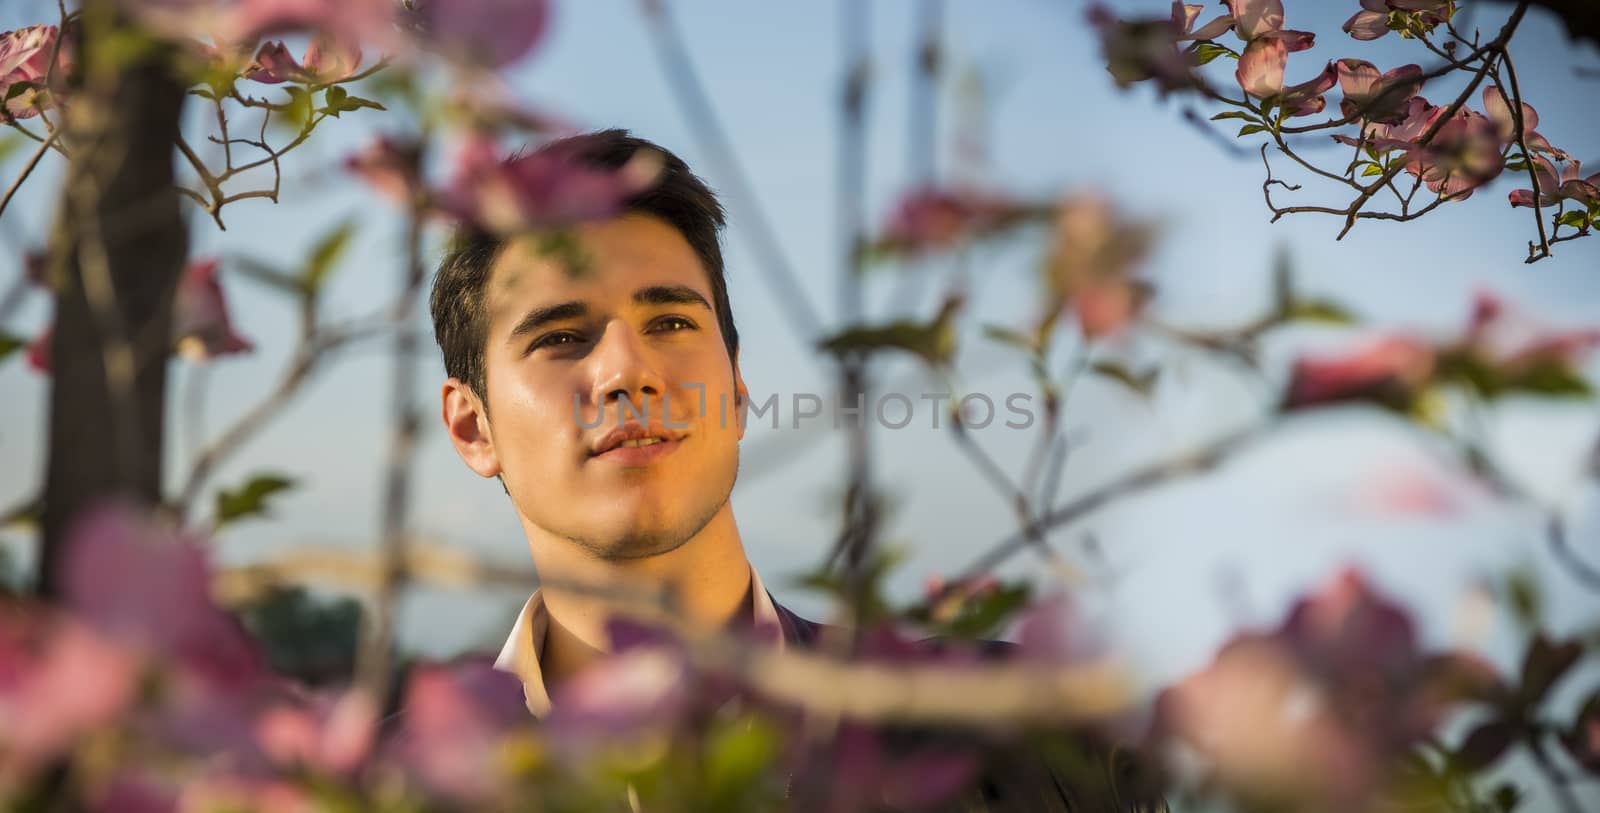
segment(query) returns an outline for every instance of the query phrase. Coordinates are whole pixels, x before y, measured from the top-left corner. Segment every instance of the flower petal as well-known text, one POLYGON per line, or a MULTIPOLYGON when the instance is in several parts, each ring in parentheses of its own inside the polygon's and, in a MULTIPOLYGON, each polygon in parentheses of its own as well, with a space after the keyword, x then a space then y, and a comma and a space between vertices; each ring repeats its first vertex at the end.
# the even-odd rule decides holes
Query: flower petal
POLYGON ((1262 100, 1281 92, 1288 51, 1284 43, 1276 38, 1258 38, 1249 43, 1241 55, 1236 71, 1236 77, 1242 89, 1251 96, 1262 100))
POLYGON ((1390 32, 1387 23, 1388 16, 1386 11, 1381 12, 1368 10, 1364 10, 1355 14, 1344 23, 1343 30, 1353 38, 1359 41, 1368 41, 1377 39, 1390 32))

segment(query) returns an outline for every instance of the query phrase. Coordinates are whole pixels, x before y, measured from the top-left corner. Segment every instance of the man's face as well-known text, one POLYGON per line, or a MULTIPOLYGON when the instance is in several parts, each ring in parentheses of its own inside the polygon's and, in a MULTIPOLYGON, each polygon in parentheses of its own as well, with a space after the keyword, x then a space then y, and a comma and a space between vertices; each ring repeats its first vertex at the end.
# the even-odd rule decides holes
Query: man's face
POLYGON ((485 295, 488 324, 485 356, 489 471, 467 459, 480 474, 500 474, 523 520, 606 559, 653 556, 675 549, 704 527, 726 503, 735 479, 743 430, 739 407, 746 392, 735 362, 729 358, 713 307, 708 273, 678 230, 651 216, 631 215, 576 228, 575 235, 585 268, 574 276, 555 254, 541 254, 524 242, 509 244, 493 264, 485 295), (633 439, 629 429, 649 434, 650 439, 633 439))

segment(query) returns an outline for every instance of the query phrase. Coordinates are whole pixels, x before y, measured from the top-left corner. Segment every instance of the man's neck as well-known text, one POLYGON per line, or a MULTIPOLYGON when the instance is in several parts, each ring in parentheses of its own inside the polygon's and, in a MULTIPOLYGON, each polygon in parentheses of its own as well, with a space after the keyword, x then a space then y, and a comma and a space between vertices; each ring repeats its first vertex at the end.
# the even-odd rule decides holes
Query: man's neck
POLYGON ((548 618, 547 634, 540 649, 540 663, 547 685, 555 687, 610 648, 605 625, 616 616, 648 617, 652 612, 648 600, 639 602, 638 597, 670 596, 673 620, 705 628, 720 628, 750 610, 750 567, 740 540, 730 504, 725 504, 715 517, 694 537, 669 553, 638 559, 601 561, 567 540, 543 539, 532 545, 534 560, 542 580, 541 593, 548 618))

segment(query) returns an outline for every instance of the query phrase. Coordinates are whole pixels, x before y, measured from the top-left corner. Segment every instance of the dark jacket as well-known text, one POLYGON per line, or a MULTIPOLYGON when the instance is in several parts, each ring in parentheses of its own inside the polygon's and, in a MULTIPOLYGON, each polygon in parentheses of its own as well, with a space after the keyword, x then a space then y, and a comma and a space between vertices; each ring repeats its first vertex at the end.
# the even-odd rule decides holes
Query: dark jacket
MULTIPOLYGON (((1170 810, 1150 774, 1130 752, 1086 736, 1067 747, 1070 752, 1047 759, 1019 744, 984 766, 977 792, 953 805, 951 809, 967 811, 1026 811, 1086 813, 1163 813, 1170 810)), ((805 648, 814 647, 831 627, 802 618, 774 600, 785 644, 805 648)), ((906 730, 893 732, 893 746, 908 749, 947 744, 959 744, 966 735, 959 731, 906 730)), ((1002 658, 1015 645, 1001 641, 988 641, 979 645, 983 655, 1002 658)), ((923 643, 936 649, 944 642, 934 639, 923 643)))

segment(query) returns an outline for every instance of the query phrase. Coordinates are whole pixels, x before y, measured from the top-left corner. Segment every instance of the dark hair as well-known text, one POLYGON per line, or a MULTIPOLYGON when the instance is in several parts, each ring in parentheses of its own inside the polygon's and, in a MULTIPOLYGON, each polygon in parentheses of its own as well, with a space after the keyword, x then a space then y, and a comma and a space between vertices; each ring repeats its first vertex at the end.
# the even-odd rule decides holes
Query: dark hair
MULTIPOLYGON (((623 212, 655 216, 678 230, 698 256, 709 278, 714 309, 731 361, 738 350, 738 339, 727 292, 720 238, 726 215, 714 192, 679 157, 664 148, 616 128, 556 139, 540 147, 534 154, 557 151, 581 165, 601 169, 621 169, 641 148, 659 153, 662 168, 654 184, 624 201, 623 212)), ((485 292, 492 264, 506 244, 505 237, 469 224, 459 232, 441 262, 431 292, 430 307, 436 340, 442 352, 447 374, 467 383, 481 398, 487 398, 485 358, 487 335, 485 292)))

